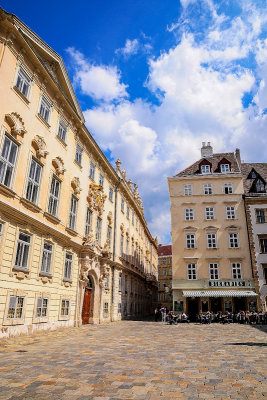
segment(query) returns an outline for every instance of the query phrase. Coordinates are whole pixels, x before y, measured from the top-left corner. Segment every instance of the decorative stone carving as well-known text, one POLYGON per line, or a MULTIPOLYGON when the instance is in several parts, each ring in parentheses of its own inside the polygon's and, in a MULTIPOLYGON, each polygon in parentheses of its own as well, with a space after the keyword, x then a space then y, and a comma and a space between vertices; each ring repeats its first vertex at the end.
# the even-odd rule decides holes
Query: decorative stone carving
POLYGON ((101 249, 102 256, 105 258, 109 258, 110 260, 111 256, 110 245, 110 241, 111 240, 107 239, 102 250, 101 249))
POLYGON ((87 248, 96 254, 99 255, 103 254, 102 253, 102 250, 98 242, 94 236, 93 232, 90 232, 83 243, 83 246, 89 247, 87 248))
POLYGON ((64 167, 64 163, 61 157, 56 157, 56 158, 52 160, 52 165, 54 166, 56 174, 59 175, 63 175, 66 170, 64 167))
POLYGON ((106 265, 104 263, 102 266, 101 264, 100 271, 99 285, 102 289, 104 287, 104 283, 106 276, 110 275, 109 274, 109 271, 106 265))
POLYGON ((58 85, 59 83, 59 82, 57 74, 57 64, 56 62, 52 62, 47 60, 43 60, 43 63, 45 67, 48 71, 52 77, 56 82, 58 85))
POLYGON ((131 190, 132 190, 132 187, 133 183, 131 179, 129 179, 128 182, 127 182, 131 190))
POLYGON ((82 190, 82 188, 80 186, 80 181, 78 177, 74 177, 71 182, 71 185, 74 191, 75 196, 76 195, 79 195, 82 190))
POLYGON ((110 210, 107 216, 108 221, 109 225, 112 225, 112 213, 110 210))
POLYGON ((120 228, 123 234, 124 232, 124 225, 123 222, 120 226, 120 228))
POLYGON ((124 168, 121 172, 121 174, 124 180, 126 180, 126 169, 124 168))
POLYGON ((96 184, 90 184, 89 189, 88 198, 88 202, 91 208, 92 208, 99 212, 100 216, 103 213, 104 209, 104 204, 107 197, 103 192, 103 187, 95 185, 96 184))
POLYGON ((44 158, 49 154, 47 150, 46 149, 46 143, 42 136, 36 135, 33 140, 32 143, 33 146, 36 151, 36 154, 38 158, 44 157, 42 158, 44 158))
POLYGON ((27 132, 25 128, 24 123, 22 119, 18 113, 14 112, 5 115, 5 118, 11 129, 11 132, 16 135, 22 136, 23 137, 26 132, 27 132))
POLYGON ((117 159, 115 163, 116 164, 116 168, 119 172, 121 165, 121 160, 119 159, 117 159))

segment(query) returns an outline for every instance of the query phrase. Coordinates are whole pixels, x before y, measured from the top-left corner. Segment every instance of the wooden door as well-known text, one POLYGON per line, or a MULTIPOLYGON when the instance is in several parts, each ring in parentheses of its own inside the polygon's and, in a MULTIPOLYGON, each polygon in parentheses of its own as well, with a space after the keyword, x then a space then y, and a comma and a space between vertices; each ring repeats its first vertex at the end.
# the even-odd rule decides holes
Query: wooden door
POLYGON ((90 312, 91 305, 91 301, 92 289, 86 288, 85 287, 84 299, 82 311, 82 323, 85 324, 89 324, 90 312))

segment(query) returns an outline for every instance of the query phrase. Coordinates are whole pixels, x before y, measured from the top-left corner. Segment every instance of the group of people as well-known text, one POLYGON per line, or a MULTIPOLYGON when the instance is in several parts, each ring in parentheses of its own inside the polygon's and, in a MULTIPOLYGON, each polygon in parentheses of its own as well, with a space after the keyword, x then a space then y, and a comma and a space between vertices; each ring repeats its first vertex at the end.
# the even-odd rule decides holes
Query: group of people
POLYGON ((154 312, 155 314, 155 320, 156 322, 161 321, 165 323, 168 322, 166 323, 172 324, 180 322, 189 322, 188 315, 184 313, 183 313, 176 315, 175 316, 174 311, 170 310, 169 310, 165 307, 156 307, 154 312))
POLYGON ((267 312, 261 312, 261 313, 249 311, 239 311, 238 313, 234 313, 227 311, 224 313, 220 311, 216 313, 213 313, 208 311, 208 312, 198 314, 197 318, 197 322, 204 324, 208 324, 212 322, 227 323, 233 323, 233 322, 237 323, 246 324, 246 323, 253 324, 267 324, 267 312))

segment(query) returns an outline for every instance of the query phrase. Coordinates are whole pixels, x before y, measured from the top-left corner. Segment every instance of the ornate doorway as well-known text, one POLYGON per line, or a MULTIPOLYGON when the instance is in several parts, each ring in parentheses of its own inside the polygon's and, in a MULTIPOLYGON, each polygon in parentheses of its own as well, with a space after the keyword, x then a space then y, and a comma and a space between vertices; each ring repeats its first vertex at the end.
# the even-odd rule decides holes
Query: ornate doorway
POLYGON ((90 320, 91 311, 92 297, 92 291, 93 291, 91 279, 88 276, 88 282, 86 287, 85 288, 83 305, 82 312, 82 324, 89 324, 90 320))

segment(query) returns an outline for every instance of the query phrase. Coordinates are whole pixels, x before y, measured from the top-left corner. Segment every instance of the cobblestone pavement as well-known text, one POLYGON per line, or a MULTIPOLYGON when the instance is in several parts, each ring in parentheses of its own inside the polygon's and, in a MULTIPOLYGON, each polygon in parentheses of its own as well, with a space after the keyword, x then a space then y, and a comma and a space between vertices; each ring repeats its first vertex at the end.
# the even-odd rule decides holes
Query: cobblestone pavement
POLYGON ((183 324, 171 326, 153 322, 143 322, 123 321, 99 326, 86 326, 45 333, 41 332, 31 337, 21 337, 0 341, 0 400, 65 399, 77 400, 160 399, 267 399, 267 328, 239 325, 209 325, 183 324))

